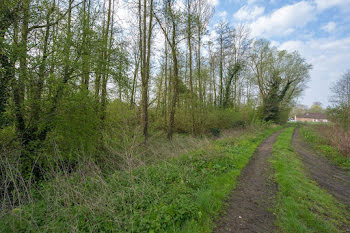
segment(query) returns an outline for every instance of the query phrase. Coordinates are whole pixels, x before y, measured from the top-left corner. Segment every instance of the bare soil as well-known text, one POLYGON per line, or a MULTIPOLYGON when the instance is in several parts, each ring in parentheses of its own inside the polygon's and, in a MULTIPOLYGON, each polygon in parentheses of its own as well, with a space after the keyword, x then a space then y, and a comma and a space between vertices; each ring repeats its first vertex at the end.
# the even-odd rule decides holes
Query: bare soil
POLYGON ((300 135, 299 128, 295 128, 297 129, 294 131, 292 143, 295 151, 300 155, 308 173, 311 177, 314 180, 323 188, 325 189, 331 194, 338 200, 345 205, 350 209, 350 177, 345 170, 336 166, 313 150, 312 146, 305 142, 300 135))
POLYGON ((237 187, 233 192, 227 203, 227 207, 226 212, 221 215, 216 223, 216 227, 213 231, 218 233, 239 232, 249 233, 260 232, 273 232, 277 229, 274 224, 275 220, 275 216, 268 210, 273 208, 275 198, 277 191, 277 184, 274 183, 272 176, 273 172, 271 164, 268 160, 269 157, 272 153, 272 147, 280 132, 277 132, 263 141, 257 149, 247 165, 242 171, 238 179, 237 187))

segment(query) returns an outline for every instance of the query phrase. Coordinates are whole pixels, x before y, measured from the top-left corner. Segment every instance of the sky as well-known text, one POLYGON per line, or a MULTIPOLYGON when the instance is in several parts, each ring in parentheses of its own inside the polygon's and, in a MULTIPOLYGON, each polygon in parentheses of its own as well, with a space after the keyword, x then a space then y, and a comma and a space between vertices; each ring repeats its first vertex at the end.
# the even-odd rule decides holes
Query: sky
POLYGON ((298 100, 299 103, 311 106, 313 102, 321 102, 325 108, 329 103, 328 99, 331 95, 330 87, 348 70, 350 70, 350 0, 306 0, 302 1, 282 0, 210 0, 215 7, 215 13, 211 25, 212 26, 221 20, 225 20, 232 25, 243 23, 249 27, 253 38, 264 38, 270 40, 273 46, 292 52, 296 50, 305 58, 307 62, 314 66, 310 73, 311 78, 304 93, 298 100))

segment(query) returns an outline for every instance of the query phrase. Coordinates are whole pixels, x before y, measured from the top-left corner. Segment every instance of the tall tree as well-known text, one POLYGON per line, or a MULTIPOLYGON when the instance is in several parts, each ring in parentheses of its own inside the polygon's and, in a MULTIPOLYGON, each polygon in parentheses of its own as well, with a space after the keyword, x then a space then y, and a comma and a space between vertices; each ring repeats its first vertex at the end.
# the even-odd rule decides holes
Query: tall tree
POLYGON ((89 87, 90 75, 90 62, 91 56, 90 52, 91 42, 91 32, 90 26, 91 16, 91 0, 83 0, 82 19, 82 41, 81 45, 82 61, 82 71, 81 84, 83 89, 88 89, 89 87))
POLYGON ((139 1, 139 23, 140 43, 141 65, 140 69, 141 73, 141 101, 142 113, 141 115, 143 128, 143 132, 146 142, 148 138, 148 112, 149 98, 148 93, 150 74, 150 68, 151 48, 151 44, 153 25, 153 0, 143 0, 143 8, 140 0, 139 1), (148 17, 148 22, 146 21, 148 17))
POLYGON ((225 51, 228 46, 228 34, 230 30, 228 24, 225 22, 221 22, 217 25, 216 29, 218 36, 217 41, 218 39, 219 53, 219 76, 220 80, 219 91, 219 102, 221 106, 223 105, 224 93, 224 65, 225 55, 225 51))
POLYGON ((202 82, 201 67, 201 55, 202 41, 202 37, 206 34, 207 30, 207 28, 210 18, 212 17, 213 9, 212 5, 206 0, 196 0, 196 5, 195 20, 197 31, 197 70, 199 93, 199 100, 200 104, 202 104, 204 96, 204 87, 202 82))
POLYGON ((180 15, 174 10, 175 0, 167 0, 164 4, 162 11, 163 17, 167 21, 165 22, 169 21, 170 31, 168 32, 164 25, 166 23, 161 21, 160 17, 155 14, 155 17, 163 33, 170 48, 172 56, 173 73, 171 83, 171 94, 172 94, 171 98, 169 116, 169 123, 167 135, 168 139, 172 139, 174 131, 175 125, 175 118, 176 106, 178 98, 178 94, 179 78, 178 53, 178 40, 179 40, 177 31, 179 27, 179 19, 180 15))
POLYGON ((187 10, 186 14, 187 18, 187 27, 186 29, 187 35, 188 57, 189 80, 190 92, 191 112, 191 130, 193 135, 195 132, 195 102, 194 97, 193 80, 193 76, 192 55, 192 45, 193 35, 192 31, 194 30, 193 20, 194 22, 193 5, 193 0, 187 0, 187 10))
POLYGON ((334 116, 335 120, 339 122, 347 129, 350 125, 350 70, 346 72, 345 72, 341 78, 331 87, 332 95, 330 99, 331 103, 333 104, 333 108, 331 110, 332 115, 334 116))
POLYGON ((286 105, 290 104, 291 100, 305 88, 305 84, 309 78, 309 71, 312 67, 311 65, 306 63, 304 59, 296 52, 290 54, 285 51, 279 51, 275 48, 271 48, 269 42, 262 40, 254 42, 251 59, 252 69, 255 75, 256 80, 261 98, 263 113, 263 119, 267 121, 271 120, 272 121, 278 122, 282 104, 286 105))

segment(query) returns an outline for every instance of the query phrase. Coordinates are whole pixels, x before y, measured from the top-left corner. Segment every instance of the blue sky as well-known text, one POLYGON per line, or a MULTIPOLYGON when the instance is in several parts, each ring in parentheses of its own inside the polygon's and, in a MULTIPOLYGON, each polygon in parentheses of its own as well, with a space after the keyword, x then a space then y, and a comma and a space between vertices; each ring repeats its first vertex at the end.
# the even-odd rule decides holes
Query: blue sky
POLYGON ((215 6, 215 12, 213 24, 223 19, 229 22, 233 25, 240 23, 244 23, 250 28, 252 37, 261 38, 265 38, 271 41, 276 47, 290 51, 297 50, 307 61, 313 65, 313 69, 311 72, 311 79, 303 96, 299 98, 299 102, 310 106, 313 102, 318 101, 322 102, 325 107, 329 104, 328 100, 331 93, 329 88, 345 71, 350 69, 350 0, 307 0, 301 1, 283 0, 210 0, 215 6))

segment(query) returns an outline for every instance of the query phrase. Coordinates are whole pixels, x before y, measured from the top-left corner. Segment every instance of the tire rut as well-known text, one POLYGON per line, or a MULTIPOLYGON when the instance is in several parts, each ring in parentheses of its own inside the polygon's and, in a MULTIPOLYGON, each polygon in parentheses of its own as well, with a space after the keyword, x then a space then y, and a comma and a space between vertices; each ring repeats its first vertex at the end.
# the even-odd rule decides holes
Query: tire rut
POLYGON ((292 144, 294 149, 300 156, 307 170, 308 174, 314 180, 319 184, 319 186, 327 190, 331 194, 339 201, 347 206, 348 209, 350 209, 350 177, 346 171, 332 164, 325 158, 320 155, 307 143, 303 140, 301 136, 298 128, 296 128, 293 134, 292 144))
POLYGON ((245 168, 242 171, 238 179, 237 185, 231 196, 227 202, 226 212, 222 215, 221 215, 216 223, 216 227, 213 232, 221 233, 236 232, 250 233, 259 232, 273 232, 277 229, 274 224, 275 220, 273 213, 267 210, 273 207, 275 198, 277 191, 277 184, 273 182, 272 173, 272 166, 268 159, 272 153, 272 147, 281 131, 275 133, 264 140, 257 149, 245 168))

